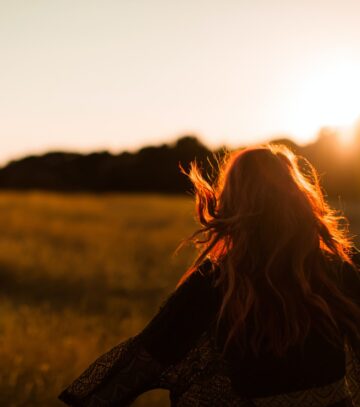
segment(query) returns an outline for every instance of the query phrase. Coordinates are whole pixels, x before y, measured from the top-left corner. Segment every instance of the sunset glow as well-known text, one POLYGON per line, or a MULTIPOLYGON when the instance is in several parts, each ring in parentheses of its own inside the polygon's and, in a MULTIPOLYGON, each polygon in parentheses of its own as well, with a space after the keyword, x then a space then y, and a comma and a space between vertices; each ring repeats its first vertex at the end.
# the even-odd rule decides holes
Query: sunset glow
MULTIPOLYGON (((318 71, 312 72, 308 78, 299 78, 300 88, 297 101, 298 105, 298 109, 289 120, 291 126, 293 127, 295 134, 308 135, 312 135, 324 125, 336 127, 347 127, 352 126, 359 117, 360 109, 360 64, 355 61, 352 62, 336 61, 318 71)), ((346 130, 343 135, 344 143, 349 143, 351 139, 351 130, 346 130)))
MULTIPOLYGON (((13 1, 0 3, 0 16, 2 59, 0 78, 0 135, 1 141, 0 164, 22 155, 60 149, 81 151, 108 150, 115 152, 171 141, 184 134, 196 134, 211 147, 227 144, 233 146, 264 141, 277 136, 287 136, 302 144, 314 140, 319 129, 324 126, 347 127, 356 125, 360 115, 360 26, 357 18, 360 13, 360 3, 349 0, 277 2, 273 0, 237 1, 228 0, 167 2, 162 0, 130 2, 112 1, 104 3, 99 1, 55 2, 44 0, 29 2, 13 1)), ((344 134, 344 142, 352 139, 344 134)))

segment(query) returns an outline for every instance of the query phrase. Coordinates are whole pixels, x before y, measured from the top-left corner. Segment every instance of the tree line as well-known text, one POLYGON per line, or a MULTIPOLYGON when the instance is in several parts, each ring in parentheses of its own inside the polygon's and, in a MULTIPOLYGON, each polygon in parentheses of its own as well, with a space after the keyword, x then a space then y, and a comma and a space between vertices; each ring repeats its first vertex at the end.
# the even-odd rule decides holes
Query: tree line
MULTIPOLYGON (((167 193, 187 193, 192 189, 189 181, 179 169, 179 163, 185 170, 195 158, 211 179, 214 154, 221 155, 225 150, 212 151, 194 136, 183 136, 174 143, 145 147, 134 153, 126 152, 112 154, 106 151, 87 154, 60 152, 51 152, 36 156, 28 156, 10 163, 0 169, 0 189, 61 191, 65 192, 144 192, 167 193)), ((329 196, 356 199, 360 198, 360 136, 356 136, 351 146, 344 147, 340 141, 341 135, 335 130, 324 128, 319 133, 315 142, 301 146, 286 138, 279 138, 272 141, 274 143, 283 143, 315 165, 320 175, 322 184, 329 196)))

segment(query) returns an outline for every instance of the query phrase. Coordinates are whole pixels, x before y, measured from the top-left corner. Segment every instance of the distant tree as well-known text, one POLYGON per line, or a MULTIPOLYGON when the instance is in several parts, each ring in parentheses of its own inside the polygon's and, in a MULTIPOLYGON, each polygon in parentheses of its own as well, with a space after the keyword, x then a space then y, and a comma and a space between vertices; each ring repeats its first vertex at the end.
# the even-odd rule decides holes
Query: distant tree
MULTIPOLYGON (((180 171, 179 165, 188 170, 190 162, 196 159, 210 180, 216 178, 216 156, 219 160, 226 152, 226 148, 220 148, 213 152, 194 135, 186 135, 171 143, 158 146, 147 146, 134 153, 125 152, 115 155, 105 151, 91 153, 86 155, 77 153, 52 152, 39 156, 30 156, 11 162, 0 170, 0 189, 36 189, 66 191, 114 191, 180 193, 188 192, 191 188, 190 182, 180 171)), ((336 197, 341 196, 347 199, 360 198, 360 121, 356 131, 356 140, 351 150, 351 154, 346 159, 339 153, 339 132, 330 128, 324 128, 319 131, 317 140, 304 146, 299 146, 286 136, 274 138, 271 142, 285 145, 295 152, 309 159, 319 171, 323 185, 330 196, 336 197)))

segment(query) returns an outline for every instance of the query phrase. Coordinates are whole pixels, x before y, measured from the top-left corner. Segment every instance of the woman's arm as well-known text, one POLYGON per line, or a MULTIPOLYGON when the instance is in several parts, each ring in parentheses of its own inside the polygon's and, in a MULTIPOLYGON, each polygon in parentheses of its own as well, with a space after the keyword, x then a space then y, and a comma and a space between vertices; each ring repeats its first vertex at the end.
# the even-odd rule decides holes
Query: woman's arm
POLYGON ((181 360, 196 342, 212 321, 216 310, 217 298, 215 290, 211 283, 209 272, 210 265, 207 261, 197 270, 176 290, 165 301, 156 315, 140 333, 119 344, 98 358, 69 386, 59 395, 59 399, 71 406, 128 406, 138 395, 155 388, 168 388, 165 381, 160 378, 168 367, 181 360))
POLYGON ((74 406, 111 406, 119 403, 123 406, 129 405, 137 396, 145 391, 158 387, 158 379, 164 367, 153 358, 143 347, 139 336, 135 336, 130 338, 116 346, 98 358, 69 386, 59 395, 59 399, 69 405, 74 406))

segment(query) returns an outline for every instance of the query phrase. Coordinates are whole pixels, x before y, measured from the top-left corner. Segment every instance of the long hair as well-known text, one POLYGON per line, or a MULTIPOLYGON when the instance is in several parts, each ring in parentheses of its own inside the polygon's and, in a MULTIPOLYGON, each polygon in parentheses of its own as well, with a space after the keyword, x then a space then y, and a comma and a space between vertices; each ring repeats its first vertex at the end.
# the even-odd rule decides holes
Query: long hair
POLYGON ((201 226, 190 238, 198 247, 198 255, 192 266, 179 281, 178 286, 208 257, 220 270, 216 284, 221 288, 222 299, 217 318, 217 329, 224 322, 228 328, 224 349, 233 341, 241 345, 242 352, 248 347, 256 354, 264 347, 278 355, 283 355, 291 345, 303 344, 312 325, 335 345, 341 345, 343 332, 348 332, 354 337, 359 338, 360 310, 341 290, 336 282, 337 274, 344 262, 354 266, 350 256, 352 245, 343 217, 329 207, 324 198, 315 169, 305 158, 297 156, 285 146, 268 144, 249 148, 228 154, 219 165, 217 180, 211 182, 206 180, 196 162, 191 163, 188 175, 195 188, 197 216, 201 226))

